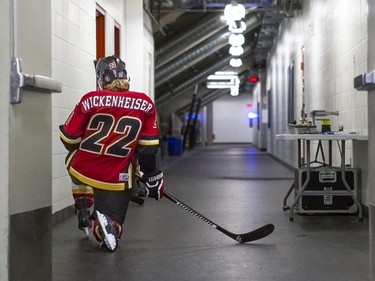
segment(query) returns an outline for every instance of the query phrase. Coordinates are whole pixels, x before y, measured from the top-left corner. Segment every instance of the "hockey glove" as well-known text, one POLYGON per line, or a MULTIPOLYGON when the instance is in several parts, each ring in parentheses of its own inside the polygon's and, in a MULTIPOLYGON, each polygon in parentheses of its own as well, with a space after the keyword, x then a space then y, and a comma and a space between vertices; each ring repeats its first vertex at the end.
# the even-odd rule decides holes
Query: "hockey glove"
POLYGON ((138 182, 138 189, 139 187, 138 195, 142 197, 148 197, 153 198, 157 200, 161 199, 163 197, 164 187, 163 176, 163 172, 160 170, 155 170, 155 171, 147 174, 137 175, 139 179, 138 182))

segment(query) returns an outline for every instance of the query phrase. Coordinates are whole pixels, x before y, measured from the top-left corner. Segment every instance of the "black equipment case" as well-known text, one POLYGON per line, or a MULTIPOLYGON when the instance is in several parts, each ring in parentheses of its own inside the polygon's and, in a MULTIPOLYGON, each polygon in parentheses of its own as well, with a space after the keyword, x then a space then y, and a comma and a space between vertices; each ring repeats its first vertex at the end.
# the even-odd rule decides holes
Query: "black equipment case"
MULTIPOLYGON (((342 172, 340 168, 328 167, 324 166, 317 168, 311 168, 310 178, 309 182, 301 196, 299 201, 297 204, 299 213, 357 213, 357 207, 352 197, 358 195, 358 170, 351 168, 345 168, 345 179, 352 192, 348 191, 344 184, 341 176, 342 172)), ((307 178, 307 168, 296 168, 295 183, 295 195, 301 189, 307 178)))

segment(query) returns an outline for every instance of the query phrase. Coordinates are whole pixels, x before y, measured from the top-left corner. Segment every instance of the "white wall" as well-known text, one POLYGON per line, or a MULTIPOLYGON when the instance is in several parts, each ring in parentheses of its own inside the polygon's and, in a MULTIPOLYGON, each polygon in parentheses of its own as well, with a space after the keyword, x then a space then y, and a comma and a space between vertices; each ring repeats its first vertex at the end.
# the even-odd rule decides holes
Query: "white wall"
POLYGON ((58 126, 64 123, 69 114, 82 95, 86 92, 95 89, 95 74, 93 61, 96 56, 96 35, 95 14, 96 6, 95 1, 54 0, 52 3, 52 76, 62 82, 62 93, 57 95, 53 95, 52 106, 52 134, 53 142, 52 153, 53 201, 53 212, 60 210, 72 204, 71 187, 71 181, 66 172, 64 160, 66 155, 66 151, 59 140, 58 131, 58 126))
POLYGON ((252 112, 257 114, 257 118, 254 118, 255 126, 253 130, 253 138, 252 142, 255 147, 262 150, 267 150, 267 139, 268 117, 268 99, 265 84, 266 86, 266 74, 264 69, 260 69, 258 72, 259 78, 259 82, 254 85, 253 94, 252 104, 254 105, 252 112))
POLYGON ((154 96, 154 46, 151 22, 149 18, 143 9, 143 1, 139 1, 125 0, 124 18, 125 22, 126 36, 124 44, 125 48, 124 55, 126 62, 128 72, 131 78, 130 90, 144 92, 149 95, 153 100, 154 96))
POLYGON ((295 66, 294 76, 295 75, 294 83, 295 93, 294 108, 296 120, 300 120, 300 112, 302 108, 302 72, 300 67, 302 60, 302 48, 305 44, 302 39, 303 37, 303 17, 301 12, 297 12, 292 20, 284 20, 279 30, 279 34, 275 41, 273 50, 269 59, 268 64, 266 69, 267 73, 266 92, 267 90, 267 99, 270 106, 269 108, 271 116, 270 121, 270 127, 267 139, 267 150, 287 163, 295 165, 296 153, 295 145, 287 142, 280 142, 275 140, 275 135, 288 132, 288 122, 287 118, 288 102, 288 75, 287 70, 293 62, 295 66))
MULTIPOLYGON (((375 187, 375 177, 372 176, 375 169, 375 122, 373 121, 375 118, 375 113, 374 109, 375 101, 375 91, 373 90, 368 92, 368 100, 369 106, 368 117, 370 121, 369 124, 369 147, 368 154, 373 156, 372 158, 370 155, 368 166, 370 176, 368 184, 373 187, 369 193, 369 201, 371 205, 372 203, 373 213, 369 216, 371 216, 372 226, 372 231, 373 261, 374 261, 373 266, 374 281, 375 279, 375 187)), ((368 56, 369 56, 368 67, 367 72, 372 72, 375 68, 375 54, 374 50, 375 46, 375 32, 373 29, 369 29, 368 56)), ((369 17, 368 26, 372 28, 375 24, 375 2, 369 0, 369 17)), ((366 92, 362 92, 362 94, 366 95, 366 92)))
MULTIPOLYGON (((367 105, 367 96, 353 88, 353 77, 367 70, 367 0, 343 0, 339 1, 315 0, 313 1, 304 1, 302 11, 295 13, 295 17, 284 21, 281 26, 269 60, 267 68, 267 91, 272 91, 272 125, 268 135, 268 149, 270 153, 292 165, 296 164, 296 143, 289 142, 275 141, 275 134, 287 133, 287 83, 288 79, 287 69, 293 61, 295 65, 295 116, 299 121, 303 100, 306 105, 306 112, 319 109, 331 110, 340 112, 340 117, 331 117, 331 126, 333 130, 337 130, 339 121, 342 120, 345 129, 355 129, 366 135, 368 130, 367 105), (305 70, 305 90, 303 93, 301 64, 302 60, 302 48, 304 48, 305 70)), ((362 197, 363 203, 367 204, 366 163, 363 159, 367 159, 367 141, 355 144, 361 146, 358 152, 362 155, 354 155, 352 143, 347 142, 347 162, 362 170, 365 175, 362 179, 362 197)), ((338 150, 334 150, 334 164, 337 164, 339 159, 338 150)))
MULTIPOLYGON (((215 137, 214 143, 251 143, 253 139, 252 130, 249 126, 249 120, 247 115, 252 109, 247 108, 247 104, 253 102, 249 94, 242 94, 234 97, 230 95, 228 89, 228 94, 224 95, 213 102, 213 133, 215 137)), ((254 125, 256 128, 256 121, 254 125)))
MULTIPOLYGON (((375 178, 372 176, 375 169, 375 124, 373 121, 369 121, 369 143, 368 152, 369 156, 368 167, 369 174, 368 181, 369 191, 368 195, 369 209, 369 237, 370 267, 370 272, 371 280, 374 281, 375 279, 375 187, 375 178)), ((369 29, 368 46, 368 68, 367 72, 372 72, 375 68, 375 54, 374 50, 375 46, 375 33, 372 28, 375 24, 375 2, 369 0, 369 16, 368 25, 369 29)), ((375 90, 368 91, 368 105, 369 103, 368 118, 369 120, 375 120, 375 113, 373 109, 375 102, 375 90)), ((366 95, 366 92, 362 93, 366 95)))
POLYGON ((52 154, 53 166, 53 212, 61 210, 72 204, 71 187, 71 181, 66 171, 64 161, 67 152, 58 138, 58 126, 64 122, 82 95, 87 92, 95 89, 95 72, 93 62, 96 58, 96 35, 95 12, 98 4, 105 12, 105 25, 106 36, 105 51, 106 55, 112 55, 114 51, 114 23, 120 24, 120 44, 121 56, 126 63, 128 72, 131 78, 130 84, 131 90, 140 91, 150 91, 149 95, 153 98, 153 76, 149 77, 146 84, 144 80, 145 72, 153 73, 153 40, 148 27, 142 24, 144 15, 142 1, 102 0, 95 1, 91 0, 80 1, 76 0, 52 0, 52 77, 62 82, 63 90, 61 94, 53 96, 52 102, 53 106, 52 117, 53 150, 52 154), (139 31, 136 37, 132 32, 139 31), (134 38, 143 38, 143 40, 134 40, 134 38), (141 15, 135 18, 134 15, 141 15))
MULTIPOLYGON (((0 68, 0 123, 1 130, 0 139, 0 195, 0 231, 2 239, 2 243, 0 243, 0 280, 8 280, 8 270, 9 222, 9 153, 9 85, 10 63, 11 52, 10 48, 10 44, 4 44, 2 43, 0 47, 0 61, 4 62, 4 66, 0 68)), ((0 26, 0 38, 3 38, 3 42, 10 42, 10 20, 10 1, 2 1, 0 4, 0 18, 2 19, 2 23, 0 26)))

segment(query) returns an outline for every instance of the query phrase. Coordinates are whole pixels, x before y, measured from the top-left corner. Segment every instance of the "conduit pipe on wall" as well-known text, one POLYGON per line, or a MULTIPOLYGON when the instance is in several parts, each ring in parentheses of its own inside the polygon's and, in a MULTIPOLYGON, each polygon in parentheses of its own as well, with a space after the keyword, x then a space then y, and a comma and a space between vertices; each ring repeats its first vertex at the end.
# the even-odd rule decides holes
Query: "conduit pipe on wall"
POLYGON ((17 57, 18 43, 18 39, 17 20, 17 0, 13 0, 12 3, 12 28, 11 26, 12 34, 12 58, 13 58, 17 57))

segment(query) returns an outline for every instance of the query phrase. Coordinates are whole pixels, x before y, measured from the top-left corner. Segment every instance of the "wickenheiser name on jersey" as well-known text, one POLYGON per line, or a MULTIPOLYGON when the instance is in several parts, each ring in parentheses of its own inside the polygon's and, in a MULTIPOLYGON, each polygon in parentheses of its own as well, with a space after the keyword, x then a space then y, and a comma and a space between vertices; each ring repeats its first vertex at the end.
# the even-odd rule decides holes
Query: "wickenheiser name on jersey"
POLYGON ((153 105, 147 101, 141 98, 137 98, 117 96, 92 96, 82 101, 82 105, 85 111, 87 111, 94 107, 117 107, 129 109, 140 110, 144 111, 147 113, 152 109, 153 105))

